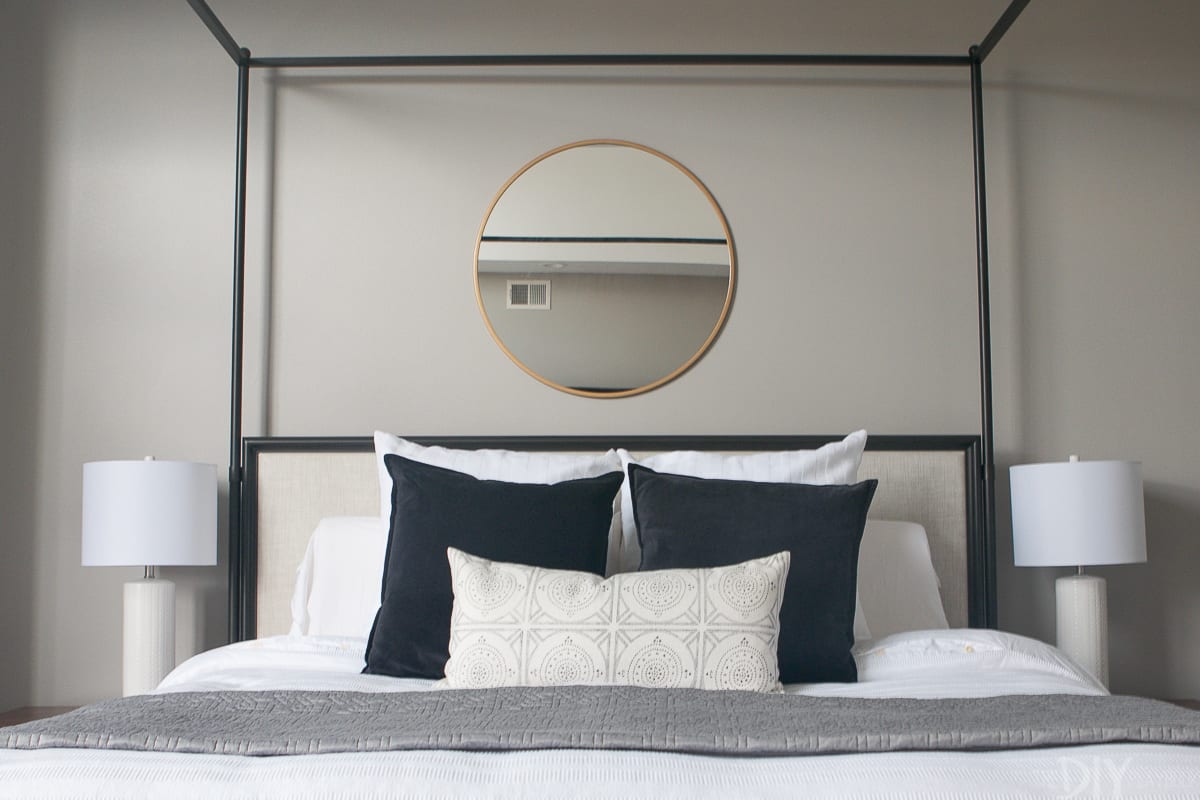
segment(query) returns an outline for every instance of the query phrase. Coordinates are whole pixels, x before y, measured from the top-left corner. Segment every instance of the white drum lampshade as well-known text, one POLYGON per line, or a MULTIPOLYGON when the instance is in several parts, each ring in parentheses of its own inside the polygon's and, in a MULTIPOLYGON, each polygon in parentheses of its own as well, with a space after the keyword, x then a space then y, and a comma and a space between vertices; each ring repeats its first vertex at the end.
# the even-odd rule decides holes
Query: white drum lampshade
POLYGON ((1066 462, 1023 465, 1010 467, 1014 558, 1015 566, 1076 566, 1077 574, 1059 578, 1056 583, 1057 627, 1058 646, 1106 685, 1108 681, 1106 584, 1103 578, 1083 574, 1083 566, 1146 562, 1146 544, 1142 471, 1140 463, 1129 461, 1080 461, 1074 456, 1066 462))
POLYGON ((123 691, 127 695, 151 691, 174 665, 174 583, 155 577, 154 567, 216 565, 217 521, 217 485, 215 465, 190 462, 145 460, 90 462, 83 466, 82 562, 84 566, 145 566, 145 578, 124 584, 123 691))

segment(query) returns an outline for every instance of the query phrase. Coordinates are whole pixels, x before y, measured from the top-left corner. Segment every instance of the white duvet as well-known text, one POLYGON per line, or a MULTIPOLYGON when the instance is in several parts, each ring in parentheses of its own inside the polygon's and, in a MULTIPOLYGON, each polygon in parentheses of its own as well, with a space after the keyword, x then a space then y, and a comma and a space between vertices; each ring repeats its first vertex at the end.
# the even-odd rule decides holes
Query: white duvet
MULTIPOLYGON (((597 751, 538 751, 503 753, 432 751, 315 755, 262 758, 78 750, 0 751, 0 798, 268 797, 272 798, 645 797, 663 798, 732 797, 794 798, 799 796, 909 798, 1121 797, 1200 797, 1200 748, 1162 745, 1104 745, 981 753, 936 752, 772 758, 705 757, 662 753, 597 751)), ((861 680, 855 684, 788 685, 785 691, 817 695, 867 697, 959 697, 1052 693, 1103 694, 1103 688, 1055 649, 1026 638, 983 629, 901 633, 855 647, 861 680)), ((360 675, 364 640, 326 637, 276 637, 222 647, 188 660, 164 680, 158 691, 294 689, 373 691, 425 691, 433 682, 360 675)))

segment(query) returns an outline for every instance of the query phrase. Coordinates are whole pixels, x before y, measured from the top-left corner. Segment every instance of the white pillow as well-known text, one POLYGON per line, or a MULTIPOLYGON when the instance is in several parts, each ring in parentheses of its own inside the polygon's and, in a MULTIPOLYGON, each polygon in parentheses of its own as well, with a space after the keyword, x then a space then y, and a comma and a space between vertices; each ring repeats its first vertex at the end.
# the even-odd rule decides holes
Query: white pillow
POLYGON ((939 590, 939 585, 924 527, 914 522, 868 520, 860 548, 858 572, 858 590, 862 611, 869 622, 870 633, 875 639, 902 631, 944 629, 949 627, 939 590))
POLYGON ((380 604, 383 568, 388 534, 388 522, 377 517, 332 517, 321 520, 310 537, 304 557, 298 569, 291 605, 292 618, 291 635, 367 637, 380 604))
MULTIPOLYGON (((420 445, 387 432, 377 431, 373 434, 380 485, 380 515, 385 520, 390 520, 393 482, 384 462, 384 455, 395 454, 422 463, 454 470, 484 480, 498 480, 516 483, 550 484, 580 478, 593 477, 622 470, 622 462, 615 449, 595 455, 564 453, 530 452, 495 449, 470 450, 420 445)), ((621 524, 619 507, 614 504, 613 526, 609 537, 608 570, 614 570, 618 562, 621 524)))
POLYGON ((854 484, 868 436, 864 429, 849 434, 844 440, 827 444, 815 450, 802 450, 767 452, 737 455, 694 451, 669 451, 638 459, 623 448, 617 451, 626 474, 621 494, 622 536, 620 562, 622 571, 635 571, 640 563, 640 547, 634 519, 632 499, 628 481, 628 464, 638 463, 660 472, 696 477, 763 482, 821 484, 854 484))
MULTIPOLYGON (((378 609, 388 531, 386 522, 375 517, 338 517, 323 519, 312 534, 300 567, 291 606, 293 635, 367 636, 378 609)), ((914 523, 868 519, 860 551, 858 574, 858 598, 863 598, 855 617, 855 639, 860 640, 882 637, 899 631, 942 629, 948 628, 924 527, 914 523), (866 630, 867 613, 871 615, 871 630, 866 630)))
POLYGON ((441 685, 453 688, 483 688, 499 686, 602 685, 779 691, 777 652, 779 617, 790 559, 788 551, 726 567, 621 573, 606 579, 589 573, 548 569, 488 560, 448 548, 454 595, 446 676, 441 685))
POLYGON ((1089 673, 1055 647, 1025 636, 989 629, 948 629, 915 631, 890 635, 855 647, 853 651, 859 668, 859 687, 895 695, 897 687, 903 686, 904 695, 912 697, 977 697, 1023 694, 1108 694, 1108 690, 1089 673))

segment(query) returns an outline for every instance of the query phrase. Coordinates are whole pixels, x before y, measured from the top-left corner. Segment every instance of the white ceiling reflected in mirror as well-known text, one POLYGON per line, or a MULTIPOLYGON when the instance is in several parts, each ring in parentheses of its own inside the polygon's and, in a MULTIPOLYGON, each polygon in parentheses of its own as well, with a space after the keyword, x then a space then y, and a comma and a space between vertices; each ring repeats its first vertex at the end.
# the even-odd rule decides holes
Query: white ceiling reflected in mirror
POLYGON ((521 168, 499 191, 485 215, 476 244, 476 293, 488 330, 504 352, 526 373, 555 389, 590 397, 621 397, 648 391, 677 377, 693 365, 715 340, 728 314, 734 292, 734 253, 728 224, 714 197, 694 174, 674 159, 643 145, 614 140, 590 140, 565 145, 545 153, 521 168))

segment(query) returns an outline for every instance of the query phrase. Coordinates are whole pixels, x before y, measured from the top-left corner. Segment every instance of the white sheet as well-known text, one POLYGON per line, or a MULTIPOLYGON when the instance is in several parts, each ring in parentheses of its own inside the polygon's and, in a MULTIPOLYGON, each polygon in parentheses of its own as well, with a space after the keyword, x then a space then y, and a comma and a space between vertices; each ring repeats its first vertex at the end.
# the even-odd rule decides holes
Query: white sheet
MULTIPOLYGON (((864 697, 966 697, 1040 693, 1105 694, 1104 688, 1056 649, 1035 640, 993 630, 955 629, 901 633, 856 645, 854 652, 860 675, 858 684, 796 684, 785 687, 786 692, 814 695, 864 697)), ((196 656, 179 666, 161 684, 157 691, 249 690, 284 688, 319 690, 386 691, 430 690, 436 681, 361 674, 366 639, 343 637, 303 637, 277 636, 225 646, 196 656)))
MULTIPOLYGON (((410 752, 257 758, 72 750, 0 751, 0 798, 280 797, 285 798, 474 797, 517 798, 537 797, 790 798, 799 796, 912 798, 1119 797, 1195 797, 1200 783, 1200 748, 1157 745, 1107 745, 984 753, 911 753, 752 759, 703 757, 663 753, 587 751, 537 751, 513 753, 410 752)), ((899 634, 856 647, 861 676, 858 684, 795 685, 786 691, 811 694, 883 697, 981 696, 1014 693, 1104 693, 1099 685, 1054 649, 1029 639, 993 631, 942 630, 899 634)), ((433 682, 361 675, 363 639, 276 637, 219 648, 191 659, 168 676, 158 691, 279 688, 385 691, 428 690, 433 682)))

